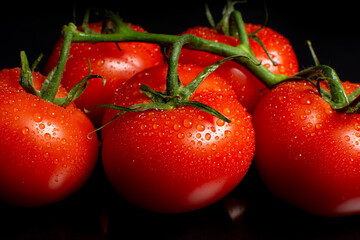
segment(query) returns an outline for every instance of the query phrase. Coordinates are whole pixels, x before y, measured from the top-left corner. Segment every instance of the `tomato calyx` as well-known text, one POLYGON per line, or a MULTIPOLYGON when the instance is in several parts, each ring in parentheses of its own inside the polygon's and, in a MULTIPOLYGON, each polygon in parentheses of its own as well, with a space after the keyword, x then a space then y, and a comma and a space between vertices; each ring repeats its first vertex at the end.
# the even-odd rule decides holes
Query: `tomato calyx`
MULTIPOLYGON (((125 114, 127 112, 137 112, 151 110, 169 110, 183 106, 191 106, 210 114, 228 123, 232 121, 215 109, 198 101, 192 101, 190 98, 205 78, 213 72, 220 66, 227 61, 239 58, 248 58, 248 56, 233 56, 227 57, 207 67, 194 78, 190 83, 185 86, 183 86, 177 72, 179 55, 182 47, 186 44, 192 43, 197 37, 190 34, 185 34, 178 38, 174 43, 171 51, 169 57, 168 70, 166 80, 166 92, 156 91, 145 85, 141 85, 139 90, 152 100, 152 102, 133 105, 129 107, 107 104, 97 106, 94 108, 104 107, 120 111, 112 119, 94 131, 95 132, 100 130, 109 124, 121 115, 125 114)), ((88 137, 93 133, 92 132, 88 134, 88 137)), ((259 63, 253 62, 251 64, 257 64, 259 63)))
POLYGON ((178 39, 174 44, 169 57, 169 63, 166 81, 166 92, 156 91, 145 85, 141 85, 139 90, 152 100, 152 102, 133 105, 129 107, 109 104, 99 105, 94 108, 104 107, 120 111, 112 119, 92 132, 88 134, 88 139, 92 133, 100 130, 108 125, 118 117, 128 112, 140 112, 150 110, 169 110, 183 106, 190 106, 199 109, 216 117, 228 123, 232 121, 216 110, 209 106, 198 101, 189 100, 190 98, 205 78, 213 72, 220 66, 227 61, 243 57, 247 58, 247 56, 235 56, 227 57, 207 67, 194 78, 190 83, 185 86, 183 86, 177 72, 179 54, 183 45, 190 42, 195 36, 189 34, 185 34, 178 39))
POLYGON ((322 98, 330 104, 333 109, 340 112, 353 113, 357 113, 360 108, 360 87, 349 94, 347 94, 343 86, 342 82, 338 76, 335 70, 329 66, 320 64, 304 70, 295 75, 294 78, 289 78, 289 81, 296 80, 304 80, 314 84, 322 98), (321 82, 325 81, 329 89, 329 91, 321 87, 321 82))
MULTIPOLYGON (((56 98, 56 95, 59 88, 62 75, 68 55, 69 50, 71 42, 72 36, 70 35, 64 39, 64 43, 61 51, 59 61, 56 67, 49 73, 44 82, 40 90, 36 90, 33 84, 32 72, 33 72, 43 56, 41 54, 30 67, 27 57, 24 51, 21 51, 20 55, 21 61, 21 71, 19 80, 19 84, 22 86, 25 91, 36 96, 37 96, 46 101, 51 102, 59 106, 64 107, 68 106, 72 102, 81 95, 86 88, 90 80, 96 78, 103 78, 103 85, 106 81, 102 76, 98 75, 92 75, 90 69, 90 62, 89 65, 89 72, 87 76, 78 83, 69 91, 67 96, 63 98, 56 98)), ((67 36, 68 33, 74 31, 72 30, 67 32, 67 36)), ((72 28, 75 26, 70 26, 72 28)))
MULTIPOLYGON (((360 107, 360 88, 357 89, 349 94, 347 94, 343 86, 342 82, 334 69, 326 65, 322 65, 317 57, 315 52, 310 41, 308 39, 307 44, 308 46, 315 64, 315 66, 311 67, 299 72, 294 76, 285 81, 300 80, 304 80, 309 82, 313 84, 317 89, 322 98, 329 103, 332 108, 333 109, 340 112, 355 113, 359 111, 360 107), (329 91, 321 87, 321 82, 325 81, 329 90, 329 91)), ((272 86, 275 87, 276 85, 272 86)))

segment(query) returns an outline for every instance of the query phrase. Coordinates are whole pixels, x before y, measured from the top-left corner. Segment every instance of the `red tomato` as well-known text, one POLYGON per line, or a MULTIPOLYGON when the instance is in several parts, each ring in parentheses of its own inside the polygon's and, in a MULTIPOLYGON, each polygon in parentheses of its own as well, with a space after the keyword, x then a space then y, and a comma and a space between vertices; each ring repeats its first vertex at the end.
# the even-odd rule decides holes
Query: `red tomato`
MULTIPOLYGON (((234 93, 221 77, 211 74, 200 86, 190 99, 199 101, 216 109, 233 121, 229 124, 209 114, 189 106, 184 106, 167 111, 161 110, 149 110, 144 112, 126 113, 104 128, 102 133, 103 143, 102 155, 104 168, 109 180, 118 192, 125 198, 134 204, 149 210, 163 212, 184 212, 194 210, 212 204, 226 195, 240 182, 246 173, 252 160, 254 149, 254 133, 250 116, 238 101, 234 93)), ((124 106, 148 102, 150 101, 139 89, 140 85, 145 84, 158 91, 165 91, 165 81, 167 73, 167 65, 151 68, 139 73, 122 85, 114 95, 113 104, 124 106)), ((204 69, 195 65, 179 65, 178 73, 182 82, 185 86, 204 69)), ((118 111, 107 110, 104 117, 104 123, 111 119, 118 111)))
MULTIPOLYGON (((288 82, 280 85, 274 89, 259 102, 253 115, 253 121, 256 134, 256 166, 262 179, 272 192, 282 199, 302 209, 314 214, 326 216, 340 216, 360 213, 360 114, 348 114, 335 111, 330 106, 319 94, 317 90, 312 84, 305 82, 288 82)), ((345 81, 344 86, 348 94, 360 86, 345 81)))
MULTIPOLYGON (((136 73, 150 67, 159 65, 163 63, 163 56, 158 45, 148 43, 128 42, 115 43, 111 42, 102 42, 98 43, 72 43, 70 49, 68 61, 67 61, 61 82, 64 87, 69 91, 73 86, 87 76, 89 71, 89 66, 88 59, 90 62, 91 74, 100 75, 106 79, 106 83, 103 87, 103 80, 99 78, 91 80, 83 94, 79 98, 75 100, 76 105, 81 109, 85 109, 89 110, 98 105, 109 103, 114 92, 117 86, 128 79, 136 73)), ((47 75, 51 69, 55 67, 58 61, 62 44, 62 39, 55 46, 53 51, 45 67, 44 71, 47 75)), ((92 111, 88 115, 95 125, 100 125, 105 109, 99 108, 92 111)), ((101 23, 92 23, 88 26, 93 30, 97 32, 101 32, 101 23)), ((133 30, 141 32, 146 32, 139 26, 130 25, 133 30)))
MULTIPOLYGON (((0 200, 14 205, 25 206, 39 206, 59 201, 72 194, 82 186, 93 171, 98 155, 99 142, 95 135, 92 140, 87 139, 87 134, 95 129, 93 125, 83 112, 78 109, 72 104, 65 108, 60 107, 25 92, 19 84, 20 68, 0 70, 0 133, 1 137, 0 142, 0 200)), ((33 73, 35 88, 40 89, 40 83, 44 81, 45 77, 38 73, 33 73)), ((65 89, 60 89, 57 97, 65 97, 65 89)))
MULTIPOLYGON (((298 72, 298 64, 295 53, 288 40, 280 34, 269 28, 265 27, 256 34, 263 42, 266 48, 270 54, 273 60, 277 62, 277 66, 273 65, 263 49, 258 43, 251 39, 249 39, 252 50, 259 61, 271 71, 277 74, 284 74, 288 76, 292 76, 298 72)), ((229 61, 218 68, 217 73, 224 77, 230 84, 238 96, 239 101, 246 107, 249 112, 253 112, 258 101, 261 97, 260 90, 266 89, 265 85, 255 78, 250 72, 240 65, 234 62, 229 61)), ((234 46, 241 44, 237 38, 218 33, 212 28, 204 27, 195 27, 184 32, 181 34, 191 34, 205 39, 219 42, 234 46)), ((209 53, 192 50, 183 49, 178 62, 185 63, 195 63, 201 66, 208 66, 222 59, 223 57, 209 53)), ((259 28, 259 25, 245 24, 246 30, 249 33, 253 32, 259 28)))

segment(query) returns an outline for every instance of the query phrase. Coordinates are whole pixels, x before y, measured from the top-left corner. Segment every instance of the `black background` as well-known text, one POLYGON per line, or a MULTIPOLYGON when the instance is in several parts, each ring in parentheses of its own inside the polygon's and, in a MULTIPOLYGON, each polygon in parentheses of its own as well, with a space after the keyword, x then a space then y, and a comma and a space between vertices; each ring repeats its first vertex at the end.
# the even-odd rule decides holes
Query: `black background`
MULTIPOLYGON (((225 199, 211 206, 194 212, 182 214, 161 214, 148 212, 130 205, 116 194, 106 180, 99 161, 97 169, 84 187, 70 198, 56 204, 39 208, 19 208, 0 203, 0 239, 130 239, 141 236, 148 238, 153 237, 160 239, 360 239, 360 216, 355 216, 340 218, 327 218, 310 215, 284 203, 272 195, 262 184, 256 174, 256 169, 252 166, 249 173, 241 184, 225 199), (247 202, 246 211, 240 220, 234 222, 229 217, 224 204, 232 200, 247 202)), ((204 8, 204 1, 189 0, 175 1, 133 1, 127 2, 118 0, 117 2, 101 3, 66 2, 24 3, 14 2, 2 3, 0 18, 0 68, 10 68, 20 66, 19 52, 25 50, 31 62, 41 53, 45 53, 44 63, 53 46, 60 36, 62 26, 73 20, 73 8, 76 12, 76 20, 79 24, 87 6, 106 8, 119 12, 125 21, 143 26, 147 31, 160 33, 177 34, 191 27, 199 25, 208 26, 204 8)), ((358 44, 358 13, 356 1, 268 1, 269 19, 268 26, 286 36, 292 44, 297 54, 300 70, 314 64, 305 42, 311 40, 321 63, 329 65, 336 69, 341 79, 358 83, 358 55, 360 51, 358 44)), ((236 7, 242 11, 245 22, 262 23, 264 17, 263 2, 256 0, 248 0, 248 4, 240 4, 236 7)), ((224 1, 208 1, 215 20, 219 20, 224 1)))

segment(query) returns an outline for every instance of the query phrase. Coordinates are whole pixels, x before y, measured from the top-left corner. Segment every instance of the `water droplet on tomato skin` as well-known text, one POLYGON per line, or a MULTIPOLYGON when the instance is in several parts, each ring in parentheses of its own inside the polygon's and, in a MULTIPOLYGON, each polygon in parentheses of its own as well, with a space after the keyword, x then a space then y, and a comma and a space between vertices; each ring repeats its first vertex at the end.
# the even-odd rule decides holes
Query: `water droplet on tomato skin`
POLYGON ((24 127, 22 130, 22 134, 25 135, 29 134, 30 132, 30 131, 28 127, 24 127))
POLYGON ((225 121, 221 119, 217 119, 216 123, 218 127, 219 126, 220 127, 225 125, 225 121))
POLYGON ((49 133, 45 133, 44 137, 45 137, 46 140, 51 140, 51 134, 49 133))
POLYGON ((41 114, 39 113, 35 113, 33 116, 34 121, 37 122, 41 122, 43 118, 41 114))
POLYGON ((198 131, 204 131, 205 130, 205 126, 201 124, 198 124, 200 125, 196 125, 198 126, 196 127, 198 131))
POLYGON ((189 119, 185 119, 183 122, 183 126, 186 128, 191 128, 193 124, 191 120, 189 119))
POLYGON ((176 123, 175 125, 174 123, 173 129, 176 131, 180 130, 181 126, 181 125, 176 123))
POLYGON ((211 134, 210 133, 206 133, 205 135, 205 139, 209 141, 210 139, 211 141, 211 134))
POLYGON ((356 122, 354 126, 354 128, 356 131, 360 131, 360 124, 356 122))
POLYGON ((231 135, 231 131, 230 130, 226 130, 225 132, 225 136, 228 137, 232 136, 231 135))
POLYGON ((186 136, 182 133, 180 133, 176 136, 180 139, 182 139, 186 136))

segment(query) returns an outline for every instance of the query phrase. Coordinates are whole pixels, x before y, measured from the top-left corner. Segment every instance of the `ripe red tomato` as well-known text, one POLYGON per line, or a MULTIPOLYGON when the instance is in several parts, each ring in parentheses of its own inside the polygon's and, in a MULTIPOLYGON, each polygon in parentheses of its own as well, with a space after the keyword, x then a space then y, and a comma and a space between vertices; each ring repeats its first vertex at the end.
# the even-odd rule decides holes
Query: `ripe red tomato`
MULTIPOLYGON (((87 134, 95 129, 93 125, 83 112, 78 109, 72 104, 65 108, 52 104, 26 92, 19 84, 20 68, 0 70, 0 133, 1 137, 0 142, 0 200, 14 205, 25 206, 39 206, 56 202, 72 194, 82 186, 91 174, 97 160, 99 143, 95 135, 92 139, 87 139, 87 134)), ((44 81, 45 77, 38 73, 33 73, 35 89, 40 89, 40 83, 44 81)), ((65 97, 65 90, 60 88, 58 97, 65 97)))
MULTIPOLYGON (((265 27, 256 34, 263 42, 272 59, 278 63, 278 65, 274 66, 263 49, 258 43, 251 39, 249 39, 251 47, 257 59, 271 71, 277 74, 284 74, 288 76, 292 76, 298 72, 298 64, 295 53, 288 40, 284 36, 269 28, 265 27)), ((228 81, 238 96, 239 101, 245 106, 250 114, 255 108, 256 104, 261 97, 260 90, 266 89, 265 85, 255 78, 250 72, 240 65, 234 62, 230 61, 219 67, 216 71, 228 81)), ((241 43, 238 38, 218 33, 212 28, 204 27, 196 27, 187 30, 181 34, 192 34, 202 38, 227 44, 232 46, 236 46, 241 43)), ((185 63, 195 63, 201 66, 208 66, 223 58, 223 57, 209 53, 192 50, 183 49, 178 62, 185 63)), ((253 32, 258 29, 261 25, 245 24, 246 30, 249 33, 253 32)))
MULTIPOLYGON (((229 124, 209 114, 189 106, 184 106, 167 111, 161 110, 149 110, 144 112, 128 113, 120 116, 102 130, 103 148, 102 152, 104 169, 108 178, 119 194, 134 204, 149 210, 163 212, 184 212, 193 210, 206 206, 219 200, 232 190, 242 179, 246 173, 252 160, 254 149, 254 133, 250 116, 238 101, 234 93, 221 77, 213 73, 207 77, 190 99, 196 100, 216 109, 233 121, 229 124)), ((145 70, 137 74, 120 87, 113 98, 113 104, 124 106, 148 102, 150 100, 138 89, 143 83, 154 90, 165 91, 165 81, 167 73, 167 64, 145 70)), ((204 69, 195 65, 179 65, 178 73, 182 82, 185 86, 204 69)), ((118 112, 108 109, 104 117, 104 124, 118 112)))
MULTIPOLYGON (((331 107, 319 94, 316 88, 312 84, 305 82, 288 82, 280 85, 274 89, 259 102, 253 115, 253 121, 256 134, 256 158, 255 163, 261 177, 272 192, 282 199, 302 209, 314 214, 326 216, 340 216, 360 213, 360 114, 350 114, 334 111, 331 107)), ((345 81, 344 86, 348 94, 360 86, 345 81)))
MULTIPOLYGON (((98 105, 109 103, 114 92, 117 86, 128 79, 136 73, 150 67, 159 65, 163 63, 163 56, 158 45, 148 43, 130 42, 112 43, 114 42, 102 42, 98 43, 72 43, 70 48, 69 57, 66 64, 61 83, 68 91, 77 83, 87 76, 89 71, 89 60, 90 64, 91 74, 100 75, 106 79, 106 83, 103 87, 103 80, 99 78, 91 80, 83 94, 79 98, 75 100, 76 105, 81 109, 85 109, 89 110, 98 105)), ((58 61, 62 44, 62 39, 55 46, 43 71, 47 74, 55 67, 58 61)), ((104 113, 104 109, 99 108, 87 114, 96 126, 100 124, 104 113)), ((101 32, 101 23, 91 23, 88 27, 97 32, 101 32)), ((145 32, 140 26, 130 25, 133 30, 141 32, 145 32)))

